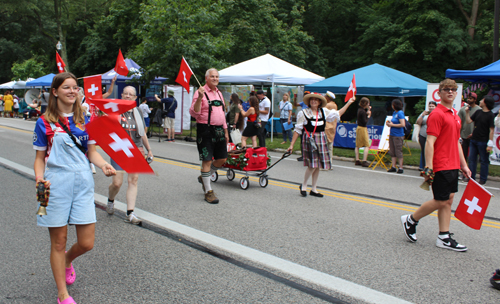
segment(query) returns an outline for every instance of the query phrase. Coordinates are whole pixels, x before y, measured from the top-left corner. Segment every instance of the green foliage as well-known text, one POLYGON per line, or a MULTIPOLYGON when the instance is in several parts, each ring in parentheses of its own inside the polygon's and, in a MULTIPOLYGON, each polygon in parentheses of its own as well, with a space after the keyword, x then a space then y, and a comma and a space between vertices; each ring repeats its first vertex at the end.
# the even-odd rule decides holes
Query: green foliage
POLYGON ((30 77, 37 78, 47 74, 44 62, 38 62, 38 58, 34 57, 19 63, 14 63, 12 66, 12 76, 13 74, 12 80, 25 80, 30 77))

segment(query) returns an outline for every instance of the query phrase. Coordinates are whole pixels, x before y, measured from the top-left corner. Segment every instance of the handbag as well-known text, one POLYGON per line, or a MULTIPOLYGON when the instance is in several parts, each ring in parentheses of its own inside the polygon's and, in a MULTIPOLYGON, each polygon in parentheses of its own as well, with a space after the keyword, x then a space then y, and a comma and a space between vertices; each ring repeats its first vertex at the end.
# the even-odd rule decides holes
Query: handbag
POLYGON ((232 141, 234 144, 238 144, 241 143, 241 133, 239 129, 235 129, 231 131, 230 134, 232 141))
POLYGON ((261 128, 262 126, 261 120, 260 117, 257 117, 255 121, 252 123, 254 123, 254 127, 257 128, 261 128))

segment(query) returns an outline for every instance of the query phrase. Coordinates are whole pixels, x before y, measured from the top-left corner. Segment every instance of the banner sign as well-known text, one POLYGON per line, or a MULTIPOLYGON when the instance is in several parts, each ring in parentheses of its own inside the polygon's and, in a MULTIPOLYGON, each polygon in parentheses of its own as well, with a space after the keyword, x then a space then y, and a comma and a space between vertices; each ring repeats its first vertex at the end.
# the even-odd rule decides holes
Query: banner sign
MULTIPOLYGON (((337 124, 336 134, 334 140, 334 147, 347 148, 355 148, 356 146, 355 142, 356 138, 356 132, 357 124, 341 123, 337 124)), ((368 125, 367 128, 370 139, 381 139, 382 132, 384 127, 382 126, 368 125)))

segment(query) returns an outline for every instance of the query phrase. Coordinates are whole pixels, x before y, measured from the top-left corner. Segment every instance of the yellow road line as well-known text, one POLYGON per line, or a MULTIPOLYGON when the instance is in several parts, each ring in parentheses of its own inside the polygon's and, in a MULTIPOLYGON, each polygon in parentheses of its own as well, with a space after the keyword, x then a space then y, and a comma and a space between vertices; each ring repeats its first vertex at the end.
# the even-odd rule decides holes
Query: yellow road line
POLYGON ((4 126, 0 126, 0 128, 16 131, 30 134, 33 134, 33 131, 20 130, 20 129, 4 126))
MULTIPOLYGON (((411 212, 415 211, 419 207, 415 207, 402 204, 389 202, 385 201, 347 194, 326 190, 321 192, 326 196, 348 200, 383 207, 411 212)), ((199 170, 201 166, 185 164, 177 161, 159 159, 155 159, 155 161, 163 163, 191 169, 199 170)), ((269 185, 295 190, 297 188, 296 184, 291 184, 287 182, 269 180, 269 185)), ((500 223, 487 220, 484 220, 482 226, 490 227, 500 229, 500 223)), ((258 182, 260 178, 253 176, 249 176, 250 181, 258 182)), ((239 179, 246 174, 235 173, 235 179, 239 179)), ((226 176, 226 171, 218 171, 219 176, 226 176)), ((429 215, 437 217, 437 212, 434 212, 429 215)), ((452 215, 451 220, 460 221, 452 215)))

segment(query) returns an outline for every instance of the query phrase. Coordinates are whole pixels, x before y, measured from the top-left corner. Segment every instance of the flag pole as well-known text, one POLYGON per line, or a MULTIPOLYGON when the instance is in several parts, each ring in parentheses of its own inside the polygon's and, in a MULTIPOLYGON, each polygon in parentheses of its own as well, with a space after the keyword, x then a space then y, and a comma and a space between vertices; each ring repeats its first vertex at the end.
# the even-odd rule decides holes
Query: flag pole
POLYGON ((198 83, 201 88, 202 86, 194 73, 193 74, 193 75, 198 83))

